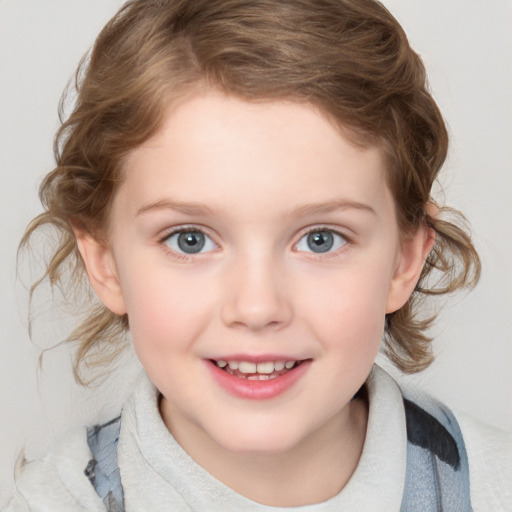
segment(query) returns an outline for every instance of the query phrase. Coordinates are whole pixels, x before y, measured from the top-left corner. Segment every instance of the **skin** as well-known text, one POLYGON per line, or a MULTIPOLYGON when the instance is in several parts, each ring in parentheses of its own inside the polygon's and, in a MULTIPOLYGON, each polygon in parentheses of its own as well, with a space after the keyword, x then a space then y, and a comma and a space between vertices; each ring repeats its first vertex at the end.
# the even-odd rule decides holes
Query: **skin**
POLYGON ((367 378, 379 348, 386 313, 397 310, 408 300, 433 241, 425 226, 402 241, 398 230, 393 199, 386 183, 384 158, 379 147, 358 148, 312 106, 283 102, 253 104, 208 90, 183 102, 168 113, 159 132, 127 157, 123 181, 114 199, 107 246, 83 231, 75 233, 93 286, 103 303, 117 314, 128 314, 134 345, 141 362, 162 396, 160 406, 163 421, 184 449, 211 474, 250 499, 272 506, 297 506, 326 500, 340 491, 355 470, 364 442, 368 411, 365 402, 351 399, 367 378), (265 400, 249 400, 234 396, 216 384, 204 361, 234 355, 280 354, 292 360, 311 359, 311 364, 300 380, 280 396, 265 400), (173 229, 195 229, 207 234, 205 249, 197 254, 181 253, 173 229), (332 250, 318 254, 307 243, 308 231, 332 231, 335 243, 332 250))

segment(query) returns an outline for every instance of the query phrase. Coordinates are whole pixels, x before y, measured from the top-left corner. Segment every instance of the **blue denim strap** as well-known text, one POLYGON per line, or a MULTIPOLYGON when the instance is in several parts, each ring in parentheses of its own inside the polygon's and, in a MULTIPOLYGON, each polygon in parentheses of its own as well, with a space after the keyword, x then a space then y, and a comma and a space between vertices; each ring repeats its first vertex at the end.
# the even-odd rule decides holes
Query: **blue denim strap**
POLYGON ((121 483, 120 472, 117 460, 117 450, 120 428, 120 417, 119 417, 103 425, 91 427, 87 429, 87 441, 93 456, 89 462, 84 472, 87 477, 93 486, 96 492, 102 499, 108 512, 124 512, 123 489, 121 483))
POLYGON ((404 392, 404 403, 407 431, 407 461, 405 487, 401 508, 401 512, 471 512, 469 469, 466 449, 460 428, 454 415, 447 407, 426 395, 414 394, 414 398, 404 392))

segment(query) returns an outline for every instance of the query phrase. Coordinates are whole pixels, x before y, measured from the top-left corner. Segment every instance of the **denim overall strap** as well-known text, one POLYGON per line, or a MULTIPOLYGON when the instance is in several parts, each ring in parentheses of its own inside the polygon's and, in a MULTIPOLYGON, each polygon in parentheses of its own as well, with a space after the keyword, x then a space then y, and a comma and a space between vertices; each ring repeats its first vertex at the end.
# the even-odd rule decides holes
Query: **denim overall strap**
POLYGON ((117 450, 120 428, 120 416, 103 425, 91 427, 87 429, 87 441, 93 457, 89 462, 84 472, 105 505, 107 512, 124 512, 123 489, 121 483, 120 472, 117 460, 117 450))
POLYGON ((401 512, 471 512, 469 469, 466 449, 460 428, 453 414, 447 407, 426 395, 415 394, 412 396, 403 391, 407 433, 407 460, 405 486, 401 508, 401 512))

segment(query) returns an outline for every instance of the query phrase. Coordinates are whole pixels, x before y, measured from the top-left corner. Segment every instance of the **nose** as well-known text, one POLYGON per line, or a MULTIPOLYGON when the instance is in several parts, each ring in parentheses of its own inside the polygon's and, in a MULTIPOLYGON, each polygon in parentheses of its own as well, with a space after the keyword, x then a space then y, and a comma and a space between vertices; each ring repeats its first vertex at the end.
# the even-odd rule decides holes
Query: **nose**
POLYGON ((278 330, 289 324, 293 316, 293 309, 287 293, 286 279, 280 267, 267 258, 252 257, 243 259, 236 267, 231 269, 229 275, 225 281, 225 299, 222 309, 222 318, 224 323, 230 327, 243 328, 256 332, 268 329, 278 330))

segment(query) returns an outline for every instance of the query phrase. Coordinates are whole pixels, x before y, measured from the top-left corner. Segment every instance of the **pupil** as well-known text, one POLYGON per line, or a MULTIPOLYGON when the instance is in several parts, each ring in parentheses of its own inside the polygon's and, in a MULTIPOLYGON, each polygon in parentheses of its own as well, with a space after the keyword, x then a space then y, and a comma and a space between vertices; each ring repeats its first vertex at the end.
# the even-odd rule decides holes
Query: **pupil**
POLYGON ((313 252, 321 253, 329 251, 333 247, 334 243, 334 238, 331 232, 325 231, 321 231, 309 234, 307 239, 308 245, 313 252))
POLYGON ((178 245, 183 252, 191 254, 200 252, 205 244, 205 238, 203 234, 199 232, 187 232, 181 233, 178 237, 178 245))

